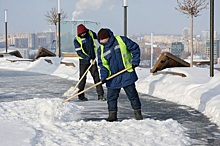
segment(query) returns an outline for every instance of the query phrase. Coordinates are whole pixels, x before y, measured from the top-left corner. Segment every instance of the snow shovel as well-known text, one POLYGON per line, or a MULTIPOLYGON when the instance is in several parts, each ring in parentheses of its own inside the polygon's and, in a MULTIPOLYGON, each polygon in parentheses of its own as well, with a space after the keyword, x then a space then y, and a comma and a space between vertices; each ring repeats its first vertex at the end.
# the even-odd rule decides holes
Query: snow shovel
POLYGON ((77 92, 78 92, 78 88, 76 87, 78 87, 79 84, 87 73, 92 66, 93 65, 94 65, 97 58, 97 56, 91 63, 90 65, 84 73, 80 79, 74 87, 72 87, 62 95, 65 96, 71 96, 75 94, 77 92), (75 89, 77 88, 77 90, 75 89))
MULTIPOLYGON (((64 102, 66 102, 75 97, 93 88, 103 83, 101 81, 95 84, 80 92, 72 96, 71 96, 63 101, 64 102)), ((108 80, 109 80, 124 72, 132 68, 132 66, 129 67, 124 69, 118 72, 107 78, 105 79, 108 80)))

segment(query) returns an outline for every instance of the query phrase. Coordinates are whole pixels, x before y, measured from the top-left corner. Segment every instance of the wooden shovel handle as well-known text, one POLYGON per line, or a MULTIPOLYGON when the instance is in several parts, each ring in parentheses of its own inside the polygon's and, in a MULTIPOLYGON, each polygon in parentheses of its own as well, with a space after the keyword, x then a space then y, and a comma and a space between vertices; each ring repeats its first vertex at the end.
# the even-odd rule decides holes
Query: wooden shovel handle
POLYGON ((74 88, 74 92, 75 90, 78 86, 79 84, 82 80, 89 70, 94 64, 97 58, 97 56, 92 62, 85 72, 84 73, 80 79, 77 83, 74 88))
MULTIPOLYGON (((103 83, 101 81, 95 84, 80 92, 64 100, 63 102, 66 102, 75 97, 93 88, 103 83)), ((109 80, 122 73, 132 68, 132 66, 129 67, 124 69, 120 71, 115 74, 114 74, 111 76, 105 79, 108 80, 109 80)))

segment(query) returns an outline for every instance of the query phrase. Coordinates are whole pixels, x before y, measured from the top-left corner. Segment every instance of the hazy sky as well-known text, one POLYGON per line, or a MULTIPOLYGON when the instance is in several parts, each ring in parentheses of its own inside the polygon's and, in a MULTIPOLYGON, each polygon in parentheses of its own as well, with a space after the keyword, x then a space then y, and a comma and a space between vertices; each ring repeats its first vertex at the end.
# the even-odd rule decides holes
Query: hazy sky
MULTIPOLYGON (((175 10, 177 4, 176 0, 127 0, 128 6, 128 18, 128 34, 141 33, 149 33, 153 32, 155 34, 181 34, 184 27, 189 27, 190 23, 190 19, 186 17, 186 16, 175 10)), ((5 29, 4 10, 7 9, 8 11, 8 33, 36 32, 40 32, 45 30, 49 30, 50 27, 48 22, 46 22, 45 18, 45 14, 50 11, 52 7, 57 7, 57 0, 0 0, 0 20, 1 24, 0 31, 1 34, 5 33, 5 29)), ((101 26, 111 28, 116 34, 121 35, 123 34, 123 27, 124 23, 123 19, 124 15, 123 14, 124 10, 122 6, 123 0, 61 0, 61 9, 68 14, 68 18, 65 20, 72 20, 74 11, 74 20, 87 20, 100 22, 101 26)), ((210 15, 209 14, 210 10, 206 9, 201 12, 201 16, 194 18, 194 34, 200 34, 204 30, 209 30, 210 15)), ((215 30, 220 34, 220 0, 215 0, 215 30)))

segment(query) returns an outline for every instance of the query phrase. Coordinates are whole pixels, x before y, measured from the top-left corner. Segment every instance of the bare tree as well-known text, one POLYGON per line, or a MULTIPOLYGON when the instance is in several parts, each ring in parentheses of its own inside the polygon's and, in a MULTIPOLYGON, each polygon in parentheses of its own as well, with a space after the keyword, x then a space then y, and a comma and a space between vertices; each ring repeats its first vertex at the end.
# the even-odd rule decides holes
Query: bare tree
MULTIPOLYGON (((46 19, 45 17, 46 21, 47 21, 51 24, 55 26, 56 36, 56 40, 58 40, 57 37, 58 36, 57 31, 58 16, 58 14, 57 9, 54 7, 52 7, 50 11, 46 13, 48 14, 45 15, 46 19)), ((62 11, 64 10, 61 10, 60 17, 61 20, 65 19, 66 17, 67 19, 67 14, 62 11)), ((56 54, 58 54, 58 41, 56 41, 56 54)))
POLYGON ((206 1, 208 0, 180 0, 183 2, 181 2, 178 0, 177 1, 177 7, 175 9, 180 12, 187 15, 187 17, 190 17, 190 40, 191 52, 190 67, 193 67, 193 17, 201 16, 200 15, 199 13, 204 9, 206 9, 209 3, 209 2, 206 1))
MULTIPOLYGON (((46 17, 46 21, 47 21, 51 24, 55 25, 56 28, 58 21, 58 16, 57 9, 54 7, 53 6, 49 12, 46 12, 48 13, 44 16, 46 17)), ((62 11, 64 10, 61 10, 60 16, 61 18, 60 19, 62 20, 66 18, 67 18, 67 14, 62 11)))

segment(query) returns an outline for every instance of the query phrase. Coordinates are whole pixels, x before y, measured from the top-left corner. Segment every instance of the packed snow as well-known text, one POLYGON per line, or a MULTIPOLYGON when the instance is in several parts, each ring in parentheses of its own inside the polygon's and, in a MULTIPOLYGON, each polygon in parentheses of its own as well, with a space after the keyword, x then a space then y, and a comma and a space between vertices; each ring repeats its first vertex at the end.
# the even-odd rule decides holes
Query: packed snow
MULTIPOLYGON (((32 145, 43 146, 95 146, 100 145, 129 146, 133 145, 144 146, 169 146, 173 145, 178 146, 189 145, 193 142, 185 133, 186 128, 176 121, 172 119, 161 121, 148 118, 138 121, 133 119, 125 120, 120 122, 92 121, 85 121, 76 119, 77 112, 85 108, 73 102, 62 103, 62 98, 45 99, 33 98, 35 99, 22 100, 7 102, 0 102, 0 146, 28 146, 32 145)), ((155 75, 151 74, 149 68, 139 68, 135 68, 140 79, 136 82, 137 90, 141 93, 143 93, 192 107, 208 116, 208 117, 220 127, 220 71, 215 71, 215 77, 209 77, 209 68, 200 68, 196 67, 190 68, 172 68, 166 69, 155 75), (176 72, 185 74, 185 77, 170 74, 167 72, 176 72)), ((33 72, 41 73, 56 76, 70 80, 78 81, 78 58, 74 58, 42 57, 32 62, 28 61, 14 61, 19 59, 11 55, 0 58, 0 69, 6 69, 33 72), (62 61, 74 63, 76 67, 68 66, 59 63, 62 61), (44 60, 46 59, 52 60, 52 64, 44 60)), ((88 74, 87 82, 93 83, 92 77, 88 74)), ((5 92, 0 89, 0 94, 5 92)))

